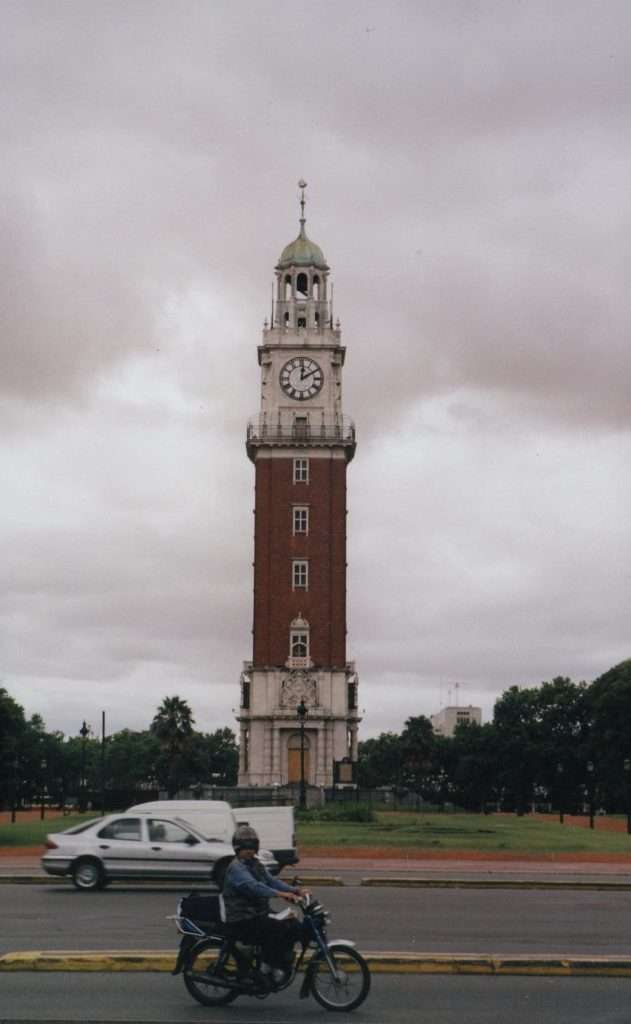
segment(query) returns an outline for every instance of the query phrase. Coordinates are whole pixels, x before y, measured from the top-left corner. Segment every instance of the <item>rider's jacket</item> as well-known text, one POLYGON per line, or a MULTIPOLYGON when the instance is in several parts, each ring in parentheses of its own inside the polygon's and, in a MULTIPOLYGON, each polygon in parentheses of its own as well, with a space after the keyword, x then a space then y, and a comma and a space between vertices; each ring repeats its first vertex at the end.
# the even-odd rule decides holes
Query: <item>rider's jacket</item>
POLYGON ((296 892, 296 889, 288 885, 279 878, 273 878, 257 857, 244 861, 235 857, 229 865, 224 878, 223 895, 227 923, 233 923, 269 914, 269 900, 277 891, 296 892))

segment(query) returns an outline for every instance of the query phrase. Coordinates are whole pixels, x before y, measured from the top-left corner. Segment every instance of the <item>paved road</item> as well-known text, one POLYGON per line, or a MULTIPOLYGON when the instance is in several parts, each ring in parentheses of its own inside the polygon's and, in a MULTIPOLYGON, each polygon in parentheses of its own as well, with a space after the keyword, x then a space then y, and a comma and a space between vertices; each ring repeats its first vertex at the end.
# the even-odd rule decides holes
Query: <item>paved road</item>
MULTIPOLYGON (((592 862, 565 860, 548 861, 512 860, 502 861, 465 859, 461 860, 426 858, 416 854, 406 859, 396 858, 392 859, 303 857, 295 871, 303 874, 340 876, 346 884, 357 884, 366 876, 439 879, 549 881, 573 882, 578 881, 631 883, 631 860, 624 862, 592 862)), ((31 856, 1 856, 0 861, 0 875, 27 875, 38 874, 44 881, 47 877, 41 869, 40 858, 31 856)), ((285 870, 284 877, 290 879, 293 873, 291 868, 285 870)))
MULTIPOLYGON (((507 1024, 628 1024, 631 1017, 631 981, 615 979, 400 977, 375 976, 369 997, 360 1009, 336 1019, 362 1024, 507 1024)), ((14 974, 2 976, 2 1024, 9 1022, 123 1022, 209 1022, 216 1024, 317 1024, 331 1019, 311 998, 298 1002, 297 986, 265 1001, 240 999, 226 1009, 208 1010, 196 1004, 187 993, 180 978, 158 975, 14 974)))
MULTIPOLYGON (((352 938, 361 949, 448 953, 532 953, 588 955, 631 955, 631 892, 550 892, 511 890, 431 890, 335 888, 321 890, 319 895, 334 917, 329 936, 352 938)), ((175 949, 176 935, 173 924, 164 919, 175 910, 177 891, 137 889, 115 886, 101 893, 79 893, 70 886, 32 886, 4 885, 0 890, 1 911, 0 952, 23 950, 175 949)))

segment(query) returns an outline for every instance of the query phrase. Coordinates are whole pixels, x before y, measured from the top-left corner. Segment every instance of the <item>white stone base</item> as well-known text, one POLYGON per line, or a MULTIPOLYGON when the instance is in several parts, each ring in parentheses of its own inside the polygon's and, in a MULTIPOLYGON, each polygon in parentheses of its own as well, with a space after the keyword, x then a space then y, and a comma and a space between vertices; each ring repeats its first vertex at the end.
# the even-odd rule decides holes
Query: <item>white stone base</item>
POLYGON ((238 718, 240 725, 240 759, 238 785, 285 785, 289 780, 290 747, 300 748, 300 721, 296 712, 297 705, 303 700, 308 709, 304 724, 305 747, 309 751, 305 766, 305 782, 318 787, 332 787, 334 780, 334 762, 349 757, 355 761, 357 757, 357 729, 359 721, 357 710, 347 708, 348 682, 357 679, 353 665, 349 664, 343 672, 319 669, 293 673, 288 669, 253 669, 247 665, 244 671, 250 683, 250 708, 241 708, 238 718))

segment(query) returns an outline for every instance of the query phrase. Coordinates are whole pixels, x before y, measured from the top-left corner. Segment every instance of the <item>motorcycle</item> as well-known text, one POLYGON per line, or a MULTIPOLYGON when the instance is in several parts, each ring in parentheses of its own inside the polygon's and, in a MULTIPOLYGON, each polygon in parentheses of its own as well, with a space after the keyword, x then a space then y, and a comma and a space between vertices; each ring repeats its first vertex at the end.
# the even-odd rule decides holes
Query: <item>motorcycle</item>
MULTIPOLYGON (((223 900, 219 893, 192 893, 180 900, 173 919, 182 938, 173 975, 182 973, 185 986, 194 999, 206 1007, 226 1005, 242 995, 263 999, 290 986, 300 970, 305 970, 298 997, 305 999, 311 994, 323 1008, 333 1011, 351 1011, 360 1005, 369 994, 371 977, 367 963, 351 942, 346 940, 328 941, 326 931, 330 918, 323 906, 307 893, 298 903, 302 919, 302 936, 299 943, 302 947, 298 953, 292 952, 279 982, 261 971, 261 949, 257 946, 249 946, 227 935, 223 920, 223 900)), ((281 920, 294 912, 286 910, 275 916, 281 920)))

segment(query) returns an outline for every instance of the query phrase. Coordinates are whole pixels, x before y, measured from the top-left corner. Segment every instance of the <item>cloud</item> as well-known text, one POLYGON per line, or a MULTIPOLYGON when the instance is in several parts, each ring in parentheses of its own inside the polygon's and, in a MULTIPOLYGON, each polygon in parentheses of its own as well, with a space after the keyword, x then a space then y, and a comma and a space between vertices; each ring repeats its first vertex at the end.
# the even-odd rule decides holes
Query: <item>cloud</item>
POLYGON ((200 723, 231 721, 240 662, 250 654, 253 473, 244 451, 245 422, 258 405, 257 347, 278 254, 297 231, 296 180, 308 178, 307 230, 329 258, 347 350, 344 408, 358 423, 359 448, 349 472, 349 634, 362 680, 368 732, 385 722, 381 688, 396 695, 388 710, 393 729, 417 707, 430 713, 454 679, 487 708, 502 686, 565 674, 593 677, 624 656, 627 635, 630 329, 626 279, 630 259, 629 6, 625 3, 375 3, 365 4, 138 2, 87 4, 8 4, 2 41, 0 299, 0 466, 4 487, 0 521, 5 558, 0 605, 3 684, 56 727, 71 728, 94 707, 140 726, 167 692, 190 697, 200 723))

